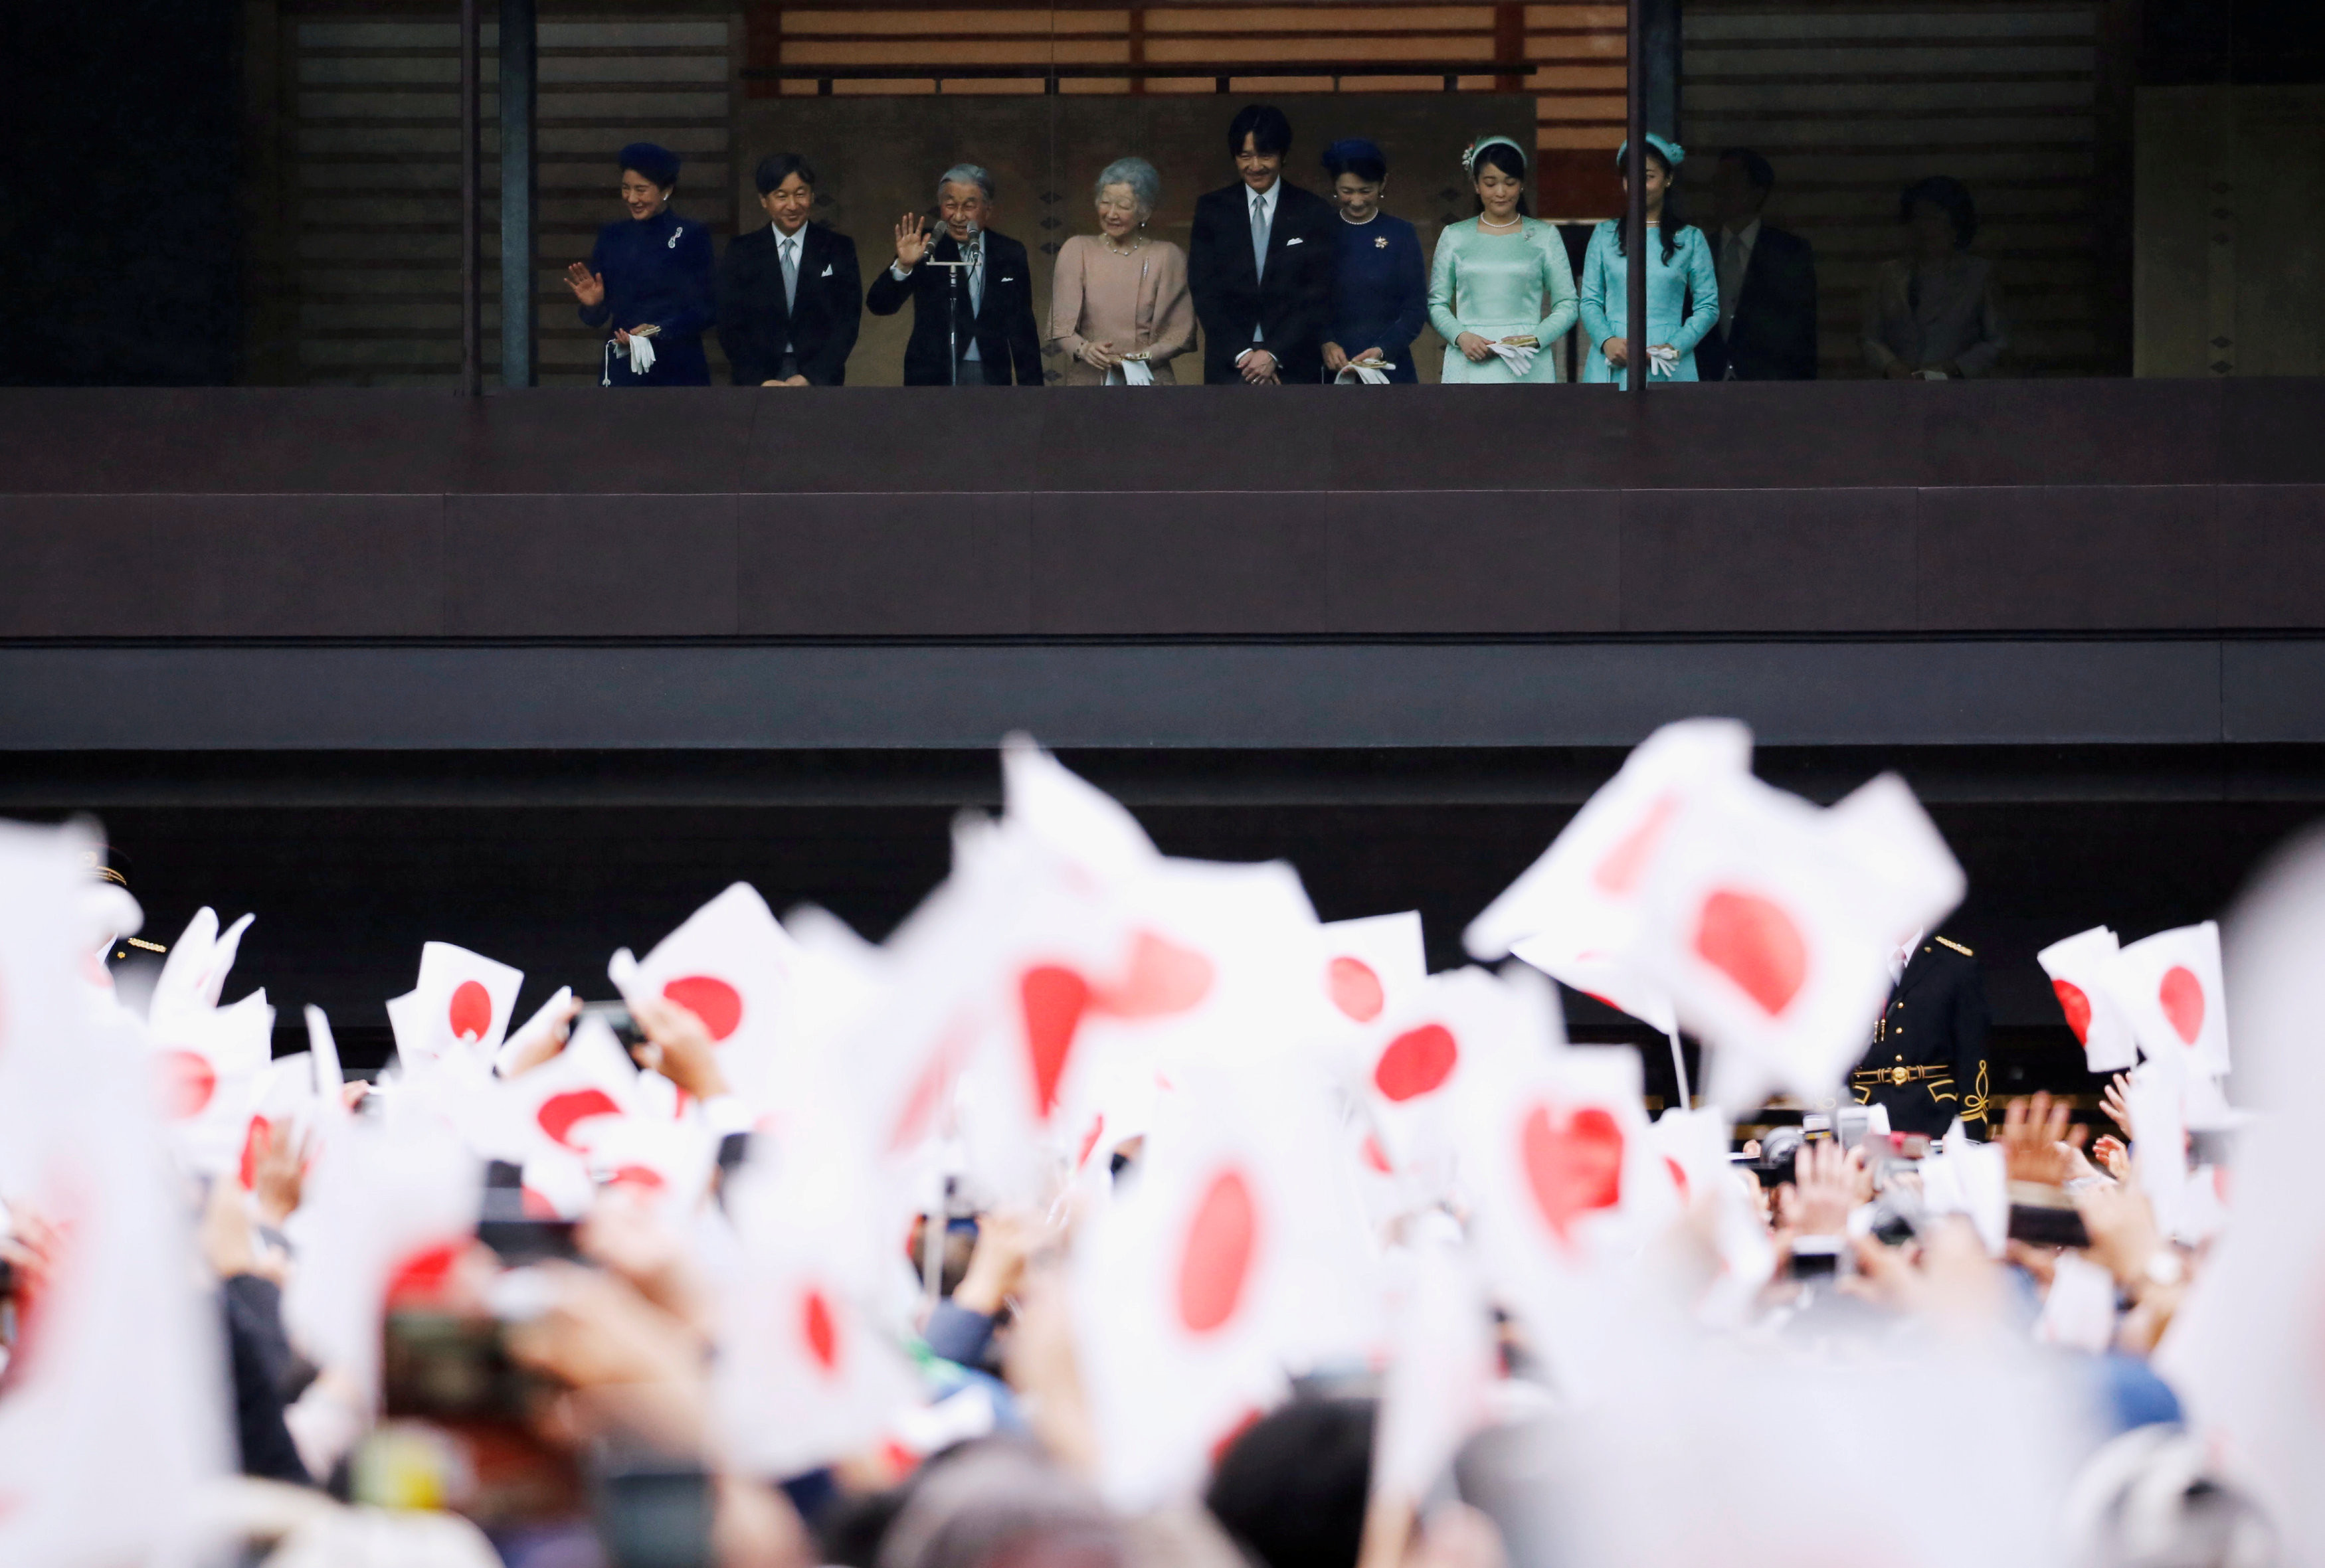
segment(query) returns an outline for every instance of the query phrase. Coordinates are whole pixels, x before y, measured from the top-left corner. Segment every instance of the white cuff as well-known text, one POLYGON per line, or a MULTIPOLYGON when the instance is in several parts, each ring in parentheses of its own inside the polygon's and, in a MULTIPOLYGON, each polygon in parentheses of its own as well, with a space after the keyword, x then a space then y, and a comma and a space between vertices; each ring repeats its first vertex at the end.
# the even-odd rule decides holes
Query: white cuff
POLYGON ((892 263, 889 272, 892 277, 900 281, 910 281, 911 270, 904 267, 901 262, 892 263))

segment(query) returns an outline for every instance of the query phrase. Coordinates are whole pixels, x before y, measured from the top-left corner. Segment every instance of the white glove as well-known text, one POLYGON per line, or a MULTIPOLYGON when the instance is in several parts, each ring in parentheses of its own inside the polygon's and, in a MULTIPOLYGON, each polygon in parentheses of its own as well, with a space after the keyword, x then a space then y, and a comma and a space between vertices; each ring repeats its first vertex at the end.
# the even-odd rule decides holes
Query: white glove
POLYGON ((625 349, 633 374, 642 376, 649 373, 654 362, 655 356, 651 339, 632 334, 626 340, 625 349))
POLYGON ((1677 356, 1677 350, 1670 346, 1653 346, 1648 349, 1651 376, 1674 377, 1677 356))
POLYGON ((1496 342, 1488 345, 1492 352, 1505 360, 1511 367, 1514 375, 1523 378, 1528 374, 1538 350, 1535 346, 1496 342))
POLYGON ((1144 360, 1125 359, 1116 365, 1123 378, 1122 384, 1132 386, 1153 386, 1154 382, 1150 366, 1144 360))

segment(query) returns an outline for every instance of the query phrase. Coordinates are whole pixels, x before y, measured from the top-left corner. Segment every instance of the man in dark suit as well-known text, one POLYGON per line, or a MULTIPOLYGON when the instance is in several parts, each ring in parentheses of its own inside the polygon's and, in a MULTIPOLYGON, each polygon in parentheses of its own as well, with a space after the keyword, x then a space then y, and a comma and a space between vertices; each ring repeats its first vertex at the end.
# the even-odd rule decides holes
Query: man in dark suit
POLYGON ((1814 379, 1817 368, 1817 287, 1812 247, 1802 238, 1764 224, 1761 216, 1775 179, 1771 165, 1755 151, 1738 148, 1722 152, 1712 182, 1714 225, 1710 235, 1720 293, 1719 321, 1697 346, 1698 372, 1703 381, 1814 379))
POLYGON ((720 270, 718 295, 718 332, 737 386, 835 386, 844 383, 846 363, 858 336, 864 298, 854 240, 808 219, 814 201, 815 172, 801 154, 784 152, 761 161, 755 174, 762 205, 771 221, 768 226, 739 235, 729 244, 720 270))
POLYGON ((1893 992, 1869 1048, 1849 1080, 1857 1103, 1885 1105, 1893 1131, 1942 1135, 1958 1114, 1973 1138, 1986 1134, 1991 1093, 1987 1054, 1990 1014, 1978 964, 1969 948, 1945 936, 1926 933, 1902 945, 1893 958, 1893 992))
POLYGON ((1203 196, 1197 202, 1189 250, 1189 282, 1203 332, 1206 383, 1315 383, 1323 378, 1322 346, 1330 326, 1338 215, 1325 199, 1283 182, 1280 172, 1292 137, 1287 118, 1273 106, 1246 106, 1231 123, 1227 140, 1241 181, 1203 196))
POLYGON ((940 226, 931 232, 918 214, 907 214, 895 227, 895 263, 872 282, 866 304, 874 314, 893 315, 911 299, 915 320, 905 355, 905 385, 1042 385, 1043 375, 1032 303, 1032 275, 1024 245, 989 228, 996 189, 989 172, 966 162, 947 171, 939 182, 940 226))

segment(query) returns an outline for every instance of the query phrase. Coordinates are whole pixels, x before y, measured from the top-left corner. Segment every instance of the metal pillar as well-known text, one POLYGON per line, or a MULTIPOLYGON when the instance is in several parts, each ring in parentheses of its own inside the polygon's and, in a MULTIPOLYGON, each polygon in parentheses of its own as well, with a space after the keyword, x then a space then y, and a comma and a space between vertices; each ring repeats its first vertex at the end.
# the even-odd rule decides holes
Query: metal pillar
POLYGON ((478 0, 461 0, 459 24, 462 221, 461 229, 461 393, 471 398, 481 394, 481 346, 479 192, 480 84, 478 0))
POLYGON ((1646 117, 1645 11, 1650 0, 1631 0, 1626 8, 1626 149, 1625 165, 1627 196, 1624 231, 1626 264, 1625 337, 1626 346, 1626 386, 1633 393, 1644 392, 1649 371, 1644 337, 1646 327, 1647 263, 1644 185, 1646 117))
POLYGON ((502 379, 505 389, 536 385, 537 301, 535 283, 537 42, 535 0, 499 0, 499 121, 501 142, 501 296, 502 379))

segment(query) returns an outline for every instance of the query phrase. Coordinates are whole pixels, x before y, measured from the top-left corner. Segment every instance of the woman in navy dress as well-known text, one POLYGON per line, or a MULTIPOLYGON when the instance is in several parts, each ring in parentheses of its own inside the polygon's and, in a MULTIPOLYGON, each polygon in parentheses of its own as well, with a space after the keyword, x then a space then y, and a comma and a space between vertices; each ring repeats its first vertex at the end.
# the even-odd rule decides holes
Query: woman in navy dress
POLYGON ((1339 209, 1331 332, 1322 349, 1326 372, 1336 376, 1353 361, 1381 360, 1395 366, 1386 373, 1390 383, 1415 383, 1413 343, 1425 324, 1427 284, 1422 253, 1413 224, 1382 211, 1388 170, 1379 148, 1367 139, 1349 138, 1335 142, 1324 151, 1323 163, 1332 180, 1331 197, 1339 209))
POLYGON ((594 328, 613 326, 601 358, 601 384, 617 387, 657 387, 711 384, 700 335, 715 319, 714 249, 708 227, 669 210, 681 164, 678 155, 654 144, 641 143, 625 146, 620 153, 621 195, 630 217, 600 229, 588 263, 572 263, 566 277, 579 301, 580 320, 594 328), (633 352, 633 336, 649 346, 649 354, 633 352))

